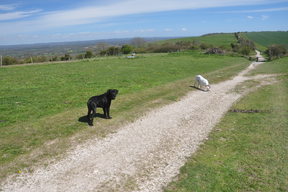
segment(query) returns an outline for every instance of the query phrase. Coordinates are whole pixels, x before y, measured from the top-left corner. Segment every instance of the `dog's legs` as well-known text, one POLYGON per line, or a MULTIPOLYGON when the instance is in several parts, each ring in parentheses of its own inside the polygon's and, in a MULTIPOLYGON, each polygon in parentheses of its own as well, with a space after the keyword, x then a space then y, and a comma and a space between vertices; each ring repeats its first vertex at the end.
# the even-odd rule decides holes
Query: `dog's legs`
POLYGON ((88 124, 91 126, 93 126, 93 119, 96 112, 96 108, 93 107, 88 105, 88 115, 87 113, 88 124))
POLYGON ((91 114, 92 110, 88 107, 88 115, 87 113, 88 124, 91 125, 91 114))
POLYGON ((104 116, 107 120, 108 117, 106 107, 103 107, 104 116))
POLYGON ((93 123, 94 117, 96 113, 96 108, 93 108, 92 111, 91 118, 90 125, 93 126, 93 123))
POLYGON ((194 86, 195 88, 199 88, 199 83, 196 79, 196 81, 194 81, 194 86))
POLYGON ((110 117, 110 105, 107 109, 107 115, 108 119, 111 119, 113 117, 110 117))
POLYGON ((110 114, 110 110, 108 106, 107 108, 105 107, 103 108, 104 114, 106 119, 111 119, 110 114))

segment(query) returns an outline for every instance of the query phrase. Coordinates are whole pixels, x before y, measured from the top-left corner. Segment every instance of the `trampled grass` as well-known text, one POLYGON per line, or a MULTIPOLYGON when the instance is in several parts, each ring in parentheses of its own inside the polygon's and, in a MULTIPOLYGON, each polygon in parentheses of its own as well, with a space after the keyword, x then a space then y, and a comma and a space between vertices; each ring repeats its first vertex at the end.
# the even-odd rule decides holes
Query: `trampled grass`
MULTIPOLYGON (((0 169, 1 177, 14 172, 21 168, 26 167, 42 159, 59 153, 69 146, 69 142, 77 142, 88 137, 99 136, 104 136, 108 133, 115 131, 116 126, 132 120, 147 110, 176 100, 192 89, 188 86, 193 84, 195 74, 205 74, 211 78, 211 84, 226 79, 234 75, 250 63, 243 58, 224 56, 209 56, 189 52, 185 53, 158 55, 140 56, 136 59, 116 58, 103 58, 87 61, 68 63, 9 67, 0 69, 1 82, 0 87, 1 92, 0 101, 0 169), (113 120, 106 120, 98 117, 95 121, 95 127, 89 128, 85 122, 81 122, 86 114, 86 101, 91 96, 104 93, 108 88, 117 88, 120 92, 118 98, 113 102, 111 112, 113 120), (74 135, 79 132, 79 137, 74 135)), ((102 113, 102 109, 97 112, 102 113)))
POLYGON ((209 140, 203 144, 195 155, 181 168, 181 172, 176 181, 171 183, 166 189, 167 192, 178 191, 184 192, 199 191, 271 191, 288 191, 288 155, 287 151, 288 127, 288 94, 287 57, 260 65, 252 74, 273 73, 281 73, 282 75, 278 77, 279 82, 275 84, 263 87, 248 95, 232 106, 232 109, 250 110, 251 109, 264 111, 261 113, 236 113, 228 112, 222 120, 214 129, 209 136, 209 140))

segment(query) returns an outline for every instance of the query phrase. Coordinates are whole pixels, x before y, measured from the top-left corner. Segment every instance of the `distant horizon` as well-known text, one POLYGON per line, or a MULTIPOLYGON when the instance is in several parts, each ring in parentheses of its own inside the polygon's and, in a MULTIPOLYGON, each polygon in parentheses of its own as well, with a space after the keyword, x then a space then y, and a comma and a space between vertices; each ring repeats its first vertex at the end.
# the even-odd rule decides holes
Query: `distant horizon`
MULTIPOLYGON (((34 43, 20 44, 14 44, 0 45, 0 47, 9 46, 17 46, 34 45, 49 44, 53 44, 70 43, 77 43, 81 42, 98 41, 104 41, 115 40, 128 39, 139 38, 148 39, 159 38, 157 39, 163 38, 167 39, 174 38, 196 37, 198 36, 174 36, 168 37, 170 36, 164 37, 160 37, 160 36, 158 37, 133 37, 117 38, 112 38, 98 39, 82 40, 77 40, 65 41, 61 41, 55 42, 57 41, 51 42, 34 43)), ((203 35, 205 35, 204 33, 203 35)))
POLYGON ((219 0, 123 0, 84 0, 80 1, 72 0, 64 0, 60 1, 56 0, 37 1, 31 0, 2 0, 0 3, 0 45, 15 45, 60 42, 85 41, 107 39, 115 39, 139 37, 183 37, 198 36, 210 33, 231 33, 241 31, 288 31, 288 0, 231 0, 227 1, 219 0))
POLYGON ((134 37, 116 38, 111 38, 99 39, 81 40, 62 41, 56 42, 52 42, 34 43, 20 44, 16 44, 0 45, 0 49, 1 47, 26 46, 27 46, 51 44, 59 44, 64 43, 62 44, 71 43, 71 44, 76 43, 94 41, 100 41, 98 42, 105 41, 111 41, 115 40, 139 38, 148 39, 154 39, 152 38, 159 39, 166 39, 181 38, 198 37, 207 35, 218 34, 227 34, 241 32, 239 33, 244 33, 263 32, 288 32, 288 30, 284 30, 280 31, 281 30, 277 30, 275 31, 244 31, 226 32, 219 32, 215 33, 211 32, 212 33, 207 33, 199 35, 189 36, 174 36, 160 37, 162 36, 154 37, 134 37))

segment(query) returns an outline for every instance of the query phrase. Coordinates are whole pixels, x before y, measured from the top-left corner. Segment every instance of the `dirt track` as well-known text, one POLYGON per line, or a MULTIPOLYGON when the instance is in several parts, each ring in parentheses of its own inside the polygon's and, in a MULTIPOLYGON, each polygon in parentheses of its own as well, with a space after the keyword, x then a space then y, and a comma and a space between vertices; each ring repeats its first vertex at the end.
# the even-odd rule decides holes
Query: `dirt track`
POLYGON ((200 144, 207 139, 208 134, 233 103, 242 96, 241 94, 231 91, 237 85, 249 79, 260 79, 265 76, 251 77, 242 76, 261 62, 255 62, 233 79, 217 84, 212 84, 211 91, 207 92, 199 91, 193 91, 179 101, 169 105, 165 106, 147 114, 133 123, 119 129, 117 133, 112 134, 103 139, 92 140, 71 150, 65 158, 44 168, 40 168, 32 173, 19 175, 15 180, 7 182, 0 188, 4 191, 25 191, 34 192, 45 191, 49 192, 58 191, 64 192, 79 191, 150 191, 159 191, 177 175, 181 166, 185 163, 187 157, 191 156, 197 149, 200 144))

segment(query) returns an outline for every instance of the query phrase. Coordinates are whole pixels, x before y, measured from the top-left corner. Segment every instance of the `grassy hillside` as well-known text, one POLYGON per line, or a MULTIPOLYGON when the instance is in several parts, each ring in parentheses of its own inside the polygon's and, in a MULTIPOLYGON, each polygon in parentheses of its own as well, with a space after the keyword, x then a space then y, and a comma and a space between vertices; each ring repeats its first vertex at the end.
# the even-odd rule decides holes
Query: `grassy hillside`
POLYGON ((167 40, 164 42, 169 42, 174 43, 180 41, 188 41, 192 42, 195 41, 199 43, 203 43, 213 45, 217 47, 222 46, 223 46, 226 48, 231 48, 231 43, 235 43, 237 41, 233 33, 220 33, 218 34, 210 34, 197 37, 193 37, 181 38, 167 40))
POLYGON ((288 47, 288 32, 250 32, 246 33, 243 33, 247 38, 255 42, 256 44, 257 45, 261 47, 262 46, 267 48, 269 46, 273 44, 281 44, 286 46, 287 49, 288 47))
MULTIPOLYGON (((267 49, 267 47, 273 44, 280 44, 285 45, 288 49, 288 32, 244 32, 246 33, 241 33, 241 37, 242 36, 249 39, 253 41, 258 49, 263 51, 267 49)), ((221 33, 217 34, 210 34, 197 37, 191 37, 172 39, 167 40, 163 41, 159 41, 159 43, 163 43, 167 42, 174 43, 181 41, 198 42, 199 44, 203 43, 211 45, 218 47, 222 46, 229 49, 231 48, 231 43, 236 43, 236 39, 234 35, 234 33, 221 33)))
MULTIPOLYGON (((135 118, 151 108, 168 103, 175 100, 189 91, 195 75, 199 73, 207 76, 212 83, 229 78, 248 65, 249 61, 239 57, 219 56, 214 55, 208 56, 197 53, 189 52, 188 53, 154 54, 140 56, 136 59, 116 58, 103 58, 80 62, 23 66, 17 66, 0 68, 0 76, 1 80, 0 89, 0 178, 7 174, 28 166, 48 156, 59 153, 64 148, 68 148, 72 138, 76 139, 75 133, 81 136, 76 142, 82 141, 83 137, 89 137, 104 136, 108 133, 115 131, 117 125, 122 124, 135 118), (90 96, 101 94, 110 88, 115 88, 119 90, 119 97, 112 103, 111 115, 114 119, 108 120, 97 117, 94 128, 88 127, 85 118, 87 111, 86 102, 90 96)), ((98 114, 103 112, 99 109, 98 114)))
POLYGON ((202 145, 198 151, 181 169, 181 173, 176 181, 171 183, 165 190, 167 192, 182 191, 180 192, 200 191, 263 191, 288 191, 288 155, 287 151, 288 125, 288 71, 287 58, 283 58, 275 61, 265 63, 257 68, 252 74, 275 73, 283 74, 278 79, 279 81, 272 85, 265 86, 246 96, 232 106, 232 109, 256 109, 265 111, 273 111, 270 113, 227 113, 220 123, 214 129, 210 135, 209 140, 202 145))

